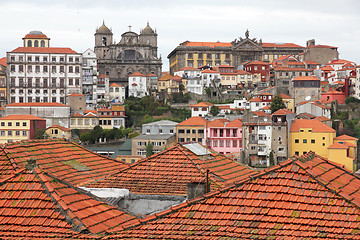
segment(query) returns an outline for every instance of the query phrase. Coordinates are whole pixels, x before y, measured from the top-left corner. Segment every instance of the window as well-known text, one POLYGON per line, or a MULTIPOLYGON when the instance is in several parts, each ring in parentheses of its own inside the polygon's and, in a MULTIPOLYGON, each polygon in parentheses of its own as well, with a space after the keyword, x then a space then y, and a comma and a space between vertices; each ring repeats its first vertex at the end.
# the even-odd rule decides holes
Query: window
POLYGON ((306 151, 303 151, 303 155, 307 153, 306 151))
POLYGON ((220 140, 219 142, 219 146, 222 147, 224 147, 224 140, 220 140))
POLYGON ((324 140, 325 140, 325 137, 321 138, 324 140))
POLYGON ((303 143, 307 143, 307 139, 303 139, 303 143))
POLYGON ((12 136, 12 131, 8 131, 8 136, 12 136))
POLYGON ((181 134, 185 133, 185 130, 184 129, 180 129, 179 128, 178 133, 181 134))
POLYGON ((233 140, 233 147, 237 147, 237 140, 233 140))
POLYGON ((12 122, 8 122, 8 126, 12 126, 12 122))
POLYGON ((226 140, 226 147, 228 147, 229 149, 230 145, 230 140, 226 140))
POLYGON ((5 131, 1 130, 3 131, 0 131, 0 135, 3 136, 5 136, 5 131))
POLYGON ((5 122, 1 122, 1 126, 5 126, 5 122))
POLYGON ((213 142, 213 147, 217 147, 218 143, 217 139, 216 141, 215 139, 213 142))
POLYGON ((299 139, 295 139, 295 143, 299 143, 299 139))
POLYGON ((192 134, 196 134, 196 130, 194 128, 192 131, 192 134))
POLYGON ((315 143, 315 139, 311 139, 311 143, 315 143))
POLYGON ((325 146, 325 143, 322 143, 322 146, 325 146))
POLYGON ((48 66, 43 66, 43 72, 46 73, 48 72, 48 66))
POLYGON ((202 142, 202 138, 198 138, 198 141, 196 142, 201 143, 202 142))
POLYGON ((16 122, 16 126, 20 126, 20 122, 16 122))
POLYGON ((295 151, 295 155, 298 156, 299 156, 299 152, 297 151, 295 151))
POLYGON ((15 131, 15 135, 18 136, 20 136, 20 131, 15 131))
POLYGON ((190 134, 190 129, 187 129, 186 132, 188 134, 190 134))
POLYGON ((279 147, 278 150, 279 152, 283 152, 285 149, 286 148, 279 147))
POLYGON ((312 132, 312 129, 309 129, 308 132, 312 132))
POLYGON ((22 131, 22 135, 25 136, 27 136, 27 131, 22 131))

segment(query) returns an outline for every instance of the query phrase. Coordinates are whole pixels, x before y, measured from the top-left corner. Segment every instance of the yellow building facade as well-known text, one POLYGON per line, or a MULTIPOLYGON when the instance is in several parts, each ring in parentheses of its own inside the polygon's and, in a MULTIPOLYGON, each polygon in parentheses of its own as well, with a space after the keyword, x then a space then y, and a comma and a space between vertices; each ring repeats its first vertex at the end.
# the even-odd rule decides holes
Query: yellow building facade
POLYGON ((292 156, 294 155, 299 156, 311 151, 315 152, 316 154, 326 158, 328 158, 328 147, 334 143, 334 139, 336 136, 336 131, 330 127, 323 123, 317 120, 311 119, 297 119, 292 121, 290 132, 289 141, 289 155, 292 156))
POLYGON ((54 125, 46 129, 45 133, 50 137, 48 138, 63 138, 67 140, 70 140, 71 138, 71 129, 62 126, 56 125, 54 125))

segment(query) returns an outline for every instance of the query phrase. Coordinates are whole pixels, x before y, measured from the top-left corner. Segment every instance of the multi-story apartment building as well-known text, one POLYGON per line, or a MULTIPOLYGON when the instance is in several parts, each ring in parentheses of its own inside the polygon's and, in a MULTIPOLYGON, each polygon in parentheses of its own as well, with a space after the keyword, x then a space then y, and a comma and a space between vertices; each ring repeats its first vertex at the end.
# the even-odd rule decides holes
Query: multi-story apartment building
POLYGON ((295 100, 295 104, 297 104, 304 101, 314 101, 319 100, 321 99, 321 95, 320 80, 315 76, 299 76, 293 78, 290 93, 295 100))
POLYGON ((287 109, 280 109, 272 114, 272 136, 271 147, 273 154, 273 160, 275 165, 288 159, 289 155, 289 135, 292 121, 295 117, 294 113, 287 109))
POLYGON ((290 156, 294 155, 299 156, 304 154, 310 151, 312 151, 319 155, 323 157, 328 158, 328 147, 334 143, 334 139, 336 136, 336 131, 330 127, 323 123, 315 119, 295 119, 292 123, 290 130, 289 142, 290 156))
POLYGON ((123 103, 125 99, 125 87, 116 83, 111 83, 109 87, 109 101, 112 102, 118 102, 123 103))
POLYGON ((177 142, 181 143, 186 142, 195 142, 202 143, 202 141, 204 137, 204 130, 205 126, 208 121, 205 119, 201 117, 197 116, 198 117, 192 117, 176 125, 177 142))
POLYGON ((263 43, 262 40, 250 39, 248 30, 246 31, 245 38, 240 38, 230 42, 195 42, 185 41, 175 48, 168 56, 170 67, 170 73, 172 74, 180 69, 184 67, 193 67, 198 68, 205 65, 210 66, 218 66, 222 64, 233 65, 236 69, 243 62, 256 60, 260 61, 271 62, 279 57, 290 54, 297 55, 304 52, 305 48, 301 46, 291 43, 263 43))
POLYGON ((205 116, 209 114, 212 106, 213 106, 213 104, 208 102, 201 102, 199 103, 190 105, 191 109, 191 116, 194 117, 199 116, 201 117, 205 116))
POLYGON ((3 107, 7 102, 7 92, 6 75, 6 70, 7 62, 6 57, 0 59, 0 107, 3 107))
POLYGON ((138 97, 139 98, 144 97, 144 96, 149 94, 150 82, 146 76, 146 75, 143 74, 139 72, 134 72, 136 73, 131 74, 128 79, 129 95, 130 96, 138 97))
POLYGON ((291 83, 291 79, 295 77, 302 76, 309 76, 313 74, 313 70, 312 69, 298 68, 292 68, 285 66, 278 66, 273 69, 273 77, 272 81, 273 85, 277 87, 279 93, 289 94, 289 88, 291 83))
POLYGON ((50 47, 50 39, 40 31, 32 31, 23 38, 24 42, 24 46, 7 53, 7 63, 8 67, 7 71, 8 93, 8 103, 15 103, 40 102, 56 102, 65 104, 67 96, 73 93, 80 93, 82 88, 81 71, 82 66, 81 55, 70 48, 56 48, 50 47))
POLYGON ((272 130, 272 121, 271 117, 263 112, 248 112, 244 115, 243 124, 243 147, 245 155, 245 161, 248 165, 253 166, 266 167, 270 166, 269 155, 271 150, 272 130))
POLYGON ((82 55, 82 92, 86 97, 86 103, 87 109, 95 109, 97 105, 97 60, 96 55, 91 49, 87 49, 82 55))
POLYGON ((155 122, 142 125, 142 134, 132 139, 132 155, 141 156, 146 156, 146 147, 149 142, 153 145, 153 153, 157 153, 163 150, 176 144, 175 129, 177 122, 170 121, 166 120, 155 122))
POLYGON ((34 139, 38 129, 46 130, 46 120, 32 115, 8 115, 8 116, 0 118, 0 143, 2 144, 10 142, 25 140, 34 139))
POLYGON ((236 153, 240 153, 242 149, 242 119, 236 119, 232 121, 225 119, 217 119, 210 122, 205 125, 205 135, 202 144, 208 146, 208 148, 212 149, 222 154, 236 153))

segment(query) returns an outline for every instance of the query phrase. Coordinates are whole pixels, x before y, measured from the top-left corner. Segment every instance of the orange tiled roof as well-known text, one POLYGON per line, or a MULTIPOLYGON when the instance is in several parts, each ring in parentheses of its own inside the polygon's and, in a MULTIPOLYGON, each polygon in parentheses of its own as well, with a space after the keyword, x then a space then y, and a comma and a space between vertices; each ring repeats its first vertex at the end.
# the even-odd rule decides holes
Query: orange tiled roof
POLYGON ((256 97, 251 99, 250 98, 249 102, 262 102, 262 101, 259 97, 256 97))
POLYGON ((118 210, 118 209, 81 192, 76 188, 71 185, 49 175, 37 167, 32 167, 28 164, 26 167, 19 170, 5 179, 0 180, 0 200, 1 204, 0 231, 1 238, 17 239, 24 237, 28 239, 34 238, 39 239, 51 238, 62 239, 68 238, 73 239, 72 235, 77 234, 75 230, 84 232, 88 231, 94 234, 101 233, 109 230, 116 231, 123 229, 122 225, 126 222, 136 218, 118 210))
POLYGON ((199 69, 192 67, 187 66, 189 67, 184 67, 179 70, 181 71, 185 71, 183 70, 192 71, 199 70, 199 69))
POLYGON ((360 179, 354 174, 329 161, 311 153, 301 157, 287 160, 279 165, 269 168, 257 175, 227 187, 219 191, 211 192, 195 199, 183 203, 141 220, 133 220, 126 230, 108 237, 107 239, 138 239, 150 237, 156 239, 250 239, 254 238, 261 239, 359 239, 358 229, 360 228, 360 212, 359 208, 360 192, 360 179))
POLYGON ((112 83, 111 85, 110 83, 110 87, 120 87, 122 86, 116 83, 112 83))
POLYGON ((293 98, 285 94, 282 93, 278 95, 283 99, 293 99, 293 98))
POLYGON ((174 76, 170 79, 177 81, 182 79, 180 76, 176 75, 174 76))
POLYGON ((318 77, 314 76, 298 76, 294 78, 293 77, 293 81, 299 81, 297 80, 305 81, 312 80, 316 80, 320 81, 318 77))
POLYGON ((24 38, 22 39, 50 39, 44 34, 26 34, 24 38))
POLYGON ((138 76, 145 77, 145 75, 139 72, 135 72, 128 77, 137 77, 138 76))
POLYGON ((312 69, 298 68, 294 68, 283 66, 278 66, 273 69, 276 71, 288 71, 301 72, 299 71, 304 72, 311 72, 314 70, 312 69))
POLYGON ((46 121, 45 119, 41 118, 31 115, 10 115, 0 118, 2 120, 42 120, 46 121))
POLYGON ((128 189, 131 193, 140 194, 171 195, 186 195, 187 191, 187 183, 194 182, 205 181, 207 169, 209 172, 209 177, 213 188, 217 188, 227 182, 236 181, 257 173, 250 169, 210 150, 208 155, 204 158, 200 157, 182 145, 178 144, 159 153, 138 161, 128 167, 128 169, 122 170, 110 177, 104 180, 89 185, 88 187, 103 188, 123 188, 128 189))
POLYGON ((276 111, 272 114, 275 115, 282 115, 293 114, 293 112, 287 109, 280 109, 276 111))
POLYGON ((167 73, 165 74, 158 79, 158 81, 163 81, 168 80, 172 78, 172 75, 171 75, 167 73))
POLYGON ((70 96, 85 96, 85 95, 77 93, 73 93, 73 94, 68 95, 70 96))
POLYGON ((293 43, 262 43, 262 47, 265 48, 305 48, 301 46, 293 43))
POLYGON ((74 143, 59 139, 51 139, 47 140, 32 140, 3 144, 1 151, 5 152, 6 158, 0 163, 3 164, 7 161, 10 161, 12 166, 19 168, 24 167, 26 163, 31 157, 35 158, 40 168, 55 177, 68 182, 74 185, 80 185, 86 182, 102 178, 111 174, 120 169, 128 167, 123 163, 114 159, 100 155, 84 148, 74 143))
POLYGON ((260 61, 254 60, 256 61, 252 61, 246 64, 247 65, 270 65, 268 63, 260 61))
POLYGON ((189 42, 184 45, 186 46, 194 46, 211 47, 231 47, 232 45, 231 43, 223 42, 189 42))
POLYGON ((15 53, 57 53, 62 54, 60 53, 73 54, 78 54, 78 53, 70 48, 63 48, 45 47, 19 47, 10 52, 15 53))
POLYGON ((357 138, 349 136, 345 134, 342 135, 335 138, 333 139, 336 140, 359 140, 357 138))
POLYGON ((191 104, 190 107, 210 107, 214 105, 215 104, 213 104, 209 102, 200 102, 196 104, 191 104))
POLYGON ((227 119, 216 119, 212 121, 207 124, 206 127, 211 128, 215 128, 224 127, 225 123, 227 123, 230 121, 227 119))
POLYGON ((243 121, 242 123, 242 119, 234 119, 234 120, 226 124, 226 127, 234 127, 239 128, 237 127, 242 127, 243 121))
POLYGON ((308 65, 322 65, 319 63, 314 61, 306 60, 303 62, 306 63, 308 65))
POLYGON ((334 132, 336 131, 332 128, 323 123, 318 120, 312 119, 294 119, 291 126, 290 132, 299 132, 299 129, 302 128, 312 128, 312 132, 334 132))
POLYGON ((198 116, 194 117, 192 117, 176 125, 177 126, 198 126, 202 125, 203 126, 208 121, 203 118, 198 116))
POLYGON ((208 69, 206 69, 201 72, 203 73, 219 73, 217 71, 208 69))
POLYGON ((64 104, 53 102, 33 102, 29 103, 14 103, 8 104, 4 107, 24 107, 22 106, 31 107, 35 107, 33 106, 40 107, 69 107, 69 106, 64 104))
POLYGON ((331 145, 327 148, 330 149, 348 149, 348 147, 346 145, 338 143, 335 143, 331 145))
POLYGON ((109 78, 109 76, 104 74, 102 74, 98 76, 99 80, 101 78, 109 78))
POLYGON ((4 66, 5 68, 7 65, 7 58, 5 57, 1 58, 0 59, 0 65, 4 66))
POLYGON ((325 121, 329 121, 330 119, 328 117, 324 116, 318 116, 320 117, 315 117, 315 119, 321 121, 321 122, 325 121))
POLYGON ((48 129, 52 128, 56 128, 60 129, 64 131, 71 131, 71 129, 58 125, 55 125, 48 127, 48 129))

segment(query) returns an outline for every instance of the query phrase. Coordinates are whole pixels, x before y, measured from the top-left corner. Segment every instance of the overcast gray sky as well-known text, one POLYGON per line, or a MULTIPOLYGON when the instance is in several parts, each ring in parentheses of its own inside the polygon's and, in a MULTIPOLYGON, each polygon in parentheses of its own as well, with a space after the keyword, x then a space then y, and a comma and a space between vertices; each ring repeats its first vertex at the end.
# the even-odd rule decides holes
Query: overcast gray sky
POLYGON ((128 25, 132 25, 132 30, 138 33, 149 21, 151 27, 157 30, 158 36, 158 48, 163 60, 163 72, 168 70, 168 62, 167 55, 180 43, 187 40, 192 41, 216 41, 229 42, 238 37, 243 37, 247 28, 250 32, 250 37, 260 38, 265 42, 290 42, 305 46, 307 40, 315 38, 317 44, 324 44, 338 47, 340 57, 360 64, 360 27, 360 1, 356 0, 296 0, 292 1, 282 0, 271 1, 267 0, 235 0, 179 1, 134 0, 130 1, 120 0, 104 0, 100 1, 82 0, 43 1, 39 0, 0 0, 0 14, 2 21, 0 44, 0 58, 8 52, 22 45, 22 38, 29 32, 33 30, 39 30, 51 38, 51 47, 70 47, 76 51, 81 52, 94 47, 94 34, 97 27, 101 26, 103 19, 108 27, 112 28, 115 40, 118 42, 122 33, 128 30, 128 25))

